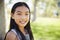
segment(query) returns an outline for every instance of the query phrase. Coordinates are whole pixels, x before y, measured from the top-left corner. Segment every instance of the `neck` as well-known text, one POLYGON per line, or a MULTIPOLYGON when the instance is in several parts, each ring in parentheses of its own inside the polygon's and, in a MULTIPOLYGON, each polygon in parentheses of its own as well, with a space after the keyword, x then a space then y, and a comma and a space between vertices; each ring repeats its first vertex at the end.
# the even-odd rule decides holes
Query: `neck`
POLYGON ((20 25, 19 29, 25 36, 25 31, 24 27, 21 27, 20 25))

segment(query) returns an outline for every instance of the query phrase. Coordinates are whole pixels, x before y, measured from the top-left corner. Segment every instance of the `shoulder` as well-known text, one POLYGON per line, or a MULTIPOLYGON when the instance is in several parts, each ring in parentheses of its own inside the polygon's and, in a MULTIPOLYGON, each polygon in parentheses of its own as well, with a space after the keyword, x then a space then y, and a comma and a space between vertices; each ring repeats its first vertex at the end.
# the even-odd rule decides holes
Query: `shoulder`
POLYGON ((10 31, 11 32, 8 32, 6 36, 6 40, 17 40, 16 34, 14 32, 10 31))

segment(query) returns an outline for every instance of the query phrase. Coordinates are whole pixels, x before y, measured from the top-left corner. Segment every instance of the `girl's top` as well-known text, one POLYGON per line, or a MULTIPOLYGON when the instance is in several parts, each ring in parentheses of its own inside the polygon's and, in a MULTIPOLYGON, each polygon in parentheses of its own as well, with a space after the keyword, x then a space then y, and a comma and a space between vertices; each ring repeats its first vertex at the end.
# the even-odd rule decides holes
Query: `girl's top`
MULTIPOLYGON (((14 32, 18 39, 18 40, 22 40, 22 38, 20 34, 17 34, 16 30, 15 29, 11 29, 12 32, 14 32)), ((26 40, 30 40, 29 34, 25 34, 24 37, 25 35, 26 40)))

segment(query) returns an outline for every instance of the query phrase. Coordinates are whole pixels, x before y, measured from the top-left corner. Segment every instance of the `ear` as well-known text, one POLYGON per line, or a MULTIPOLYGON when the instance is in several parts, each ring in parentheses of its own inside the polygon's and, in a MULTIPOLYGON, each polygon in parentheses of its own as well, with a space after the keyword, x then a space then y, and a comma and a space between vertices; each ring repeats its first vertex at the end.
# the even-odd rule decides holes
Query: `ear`
POLYGON ((12 19, 14 19, 14 14, 12 12, 11 15, 12 19))

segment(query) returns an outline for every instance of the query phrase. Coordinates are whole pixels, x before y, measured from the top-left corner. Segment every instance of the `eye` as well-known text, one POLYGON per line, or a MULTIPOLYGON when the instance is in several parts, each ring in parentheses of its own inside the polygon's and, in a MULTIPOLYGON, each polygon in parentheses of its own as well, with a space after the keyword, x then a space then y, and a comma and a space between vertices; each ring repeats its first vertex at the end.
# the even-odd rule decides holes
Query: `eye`
POLYGON ((16 15, 23 15, 21 13, 23 12, 20 11, 15 12, 18 14, 16 15))
POLYGON ((28 15, 30 14, 26 14, 24 15, 28 15))
POLYGON ((17 13, 17 15, 21 15, 21 13, 17 13))
POLYGON ((25 15, 29 15, 29 14, 28 10, 25 14, 25 15))

